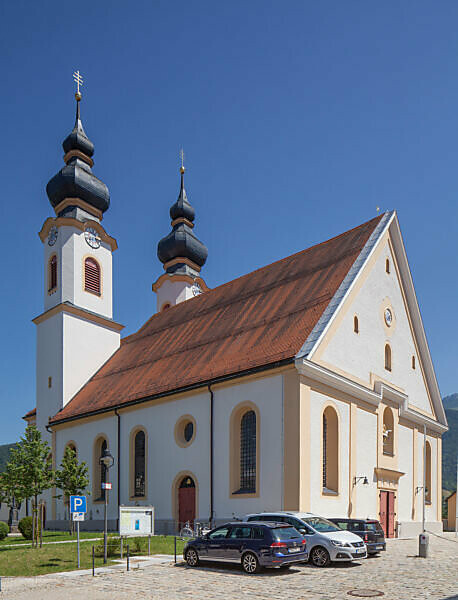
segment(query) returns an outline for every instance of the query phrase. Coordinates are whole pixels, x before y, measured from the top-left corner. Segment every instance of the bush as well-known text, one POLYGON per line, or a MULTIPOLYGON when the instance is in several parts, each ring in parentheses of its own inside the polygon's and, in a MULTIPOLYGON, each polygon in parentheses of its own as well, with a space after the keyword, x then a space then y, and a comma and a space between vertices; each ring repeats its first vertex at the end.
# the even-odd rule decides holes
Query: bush
MULTIPOLYGON (((109 535, 107 539, 107 557, 112 557, 120 555, 120 540, 119 536, 115 535, 109 535)), ((103 542, 100 544, 95 546, 95 556, 100 557, 104 557, 104 546, 103 542)))
MULTIPOLYGON (((33 528, 32 520, 32 516, 26 516, 19 521, 18 528, 24 538, 28 540, 32 540, 33 528)), ((39 535, 41 524, 40 520, 38 518, 38 535, 39 535)))
POLYGON ((0 520, 0 540, 2 540, 7 537, 7 536, 9 532, 9 526, 6 524, 8 523, 2 522, 0 520))

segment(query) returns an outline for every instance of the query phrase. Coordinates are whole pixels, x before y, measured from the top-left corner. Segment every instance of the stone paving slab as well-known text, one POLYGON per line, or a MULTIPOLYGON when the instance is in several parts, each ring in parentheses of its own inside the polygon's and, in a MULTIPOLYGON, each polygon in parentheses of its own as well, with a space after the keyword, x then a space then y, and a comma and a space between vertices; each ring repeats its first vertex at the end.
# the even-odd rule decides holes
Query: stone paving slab
POLYGON ((391 600, 458 599, 458 539, 446 533, 443 538, 430 536, 431 558, 421 559, 416 556, 418 548, 418 540, 390 540, 387 545, 387 551, 379 556, 348 565, 343 563, 324 569, 318 569, 308 565, 293 567, 287 571, 267 570, 258 575, 251 576, 243 574, 238 566, 212 564, 192 569, 182 563, 175 566, 166 556, 154 563, 139 561, 129 573, 118 570, 99 574, 94 578, 90 575, 58 574, 29 578, 2 578, 1 600, 28 600, 33 599, 60 600, 68 598, 75 600, 109 599, 113 600, 136 599, 170 600, 192 598, 207 600, 211 599, 240 600, 262 599, 301 600, 309 599, 332 600, 350 599, 349 590, 366 589, 384 591, 384 599, 391 600))

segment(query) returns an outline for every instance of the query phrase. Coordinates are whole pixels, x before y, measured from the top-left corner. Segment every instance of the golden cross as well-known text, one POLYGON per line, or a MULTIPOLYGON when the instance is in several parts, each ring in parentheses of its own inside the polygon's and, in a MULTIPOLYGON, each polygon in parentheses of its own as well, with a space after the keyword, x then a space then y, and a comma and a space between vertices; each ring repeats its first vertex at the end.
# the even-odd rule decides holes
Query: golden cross
POLYGON ((78 70, 73 73, 73 78, 77 85, 77 94, 80 95, 80 85, 83 85, 83 79, 79 71, 80 70, 78 70))
POLYGON ((378 205, 376 208, 377 215, 378 215, 380 211, 380 207, 378 205))

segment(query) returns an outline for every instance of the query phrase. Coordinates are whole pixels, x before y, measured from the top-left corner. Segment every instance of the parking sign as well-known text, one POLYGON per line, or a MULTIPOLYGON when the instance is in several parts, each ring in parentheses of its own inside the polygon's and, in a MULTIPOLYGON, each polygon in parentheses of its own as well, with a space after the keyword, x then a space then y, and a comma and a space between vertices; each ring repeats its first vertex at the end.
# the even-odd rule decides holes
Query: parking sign
POLYGON ((70 496, 70 512, 73 513, 86 513, 87 511, 87 506, 86 497, 84 496, 70 496))

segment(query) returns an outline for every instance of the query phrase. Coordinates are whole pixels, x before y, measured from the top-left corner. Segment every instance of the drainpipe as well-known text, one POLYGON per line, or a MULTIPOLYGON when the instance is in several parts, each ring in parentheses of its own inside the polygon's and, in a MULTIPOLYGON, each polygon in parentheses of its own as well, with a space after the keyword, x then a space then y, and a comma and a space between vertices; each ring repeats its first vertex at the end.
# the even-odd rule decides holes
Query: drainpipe
POLYGON ((117 508, 118 516, 117 520, 118 530, 119 532, 119 517, 120 495, 120 491, 121 483, 120 479, 121 475, 121 466, 120 459, 121 455, 120 448, 120 430, 121 428, 120 415, 117 408, 114 411, 117 418, 117 508))
POLYGON ((211 388, 211 384, 208 385, 208 390, 210 394, 210 519, 209 517, 210 528, 213 528, 214 504, 214 394, 211 388))

